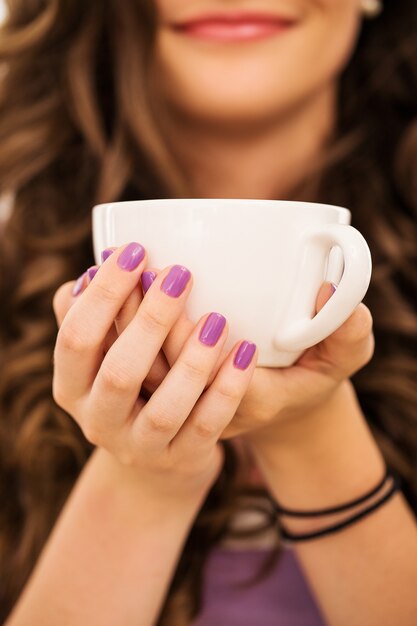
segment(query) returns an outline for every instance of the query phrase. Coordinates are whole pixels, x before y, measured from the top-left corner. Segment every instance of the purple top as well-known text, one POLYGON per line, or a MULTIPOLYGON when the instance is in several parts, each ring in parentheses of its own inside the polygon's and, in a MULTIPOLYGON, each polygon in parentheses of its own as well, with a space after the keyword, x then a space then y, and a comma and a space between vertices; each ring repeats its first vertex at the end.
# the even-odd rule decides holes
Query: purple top
POLYGON ((283 549, 276 565, 268 575, 259 582, 244 589, 233 589, 233 583, 242 582, 255 575, 264 559, 267 548, 232 549, 221 546, 214 549, 208 558, 204 576, 203 599, 202 613, 192 622, 193 626, 325 626, 324 620, 320 613, 294 554, 290 549, 283 549))

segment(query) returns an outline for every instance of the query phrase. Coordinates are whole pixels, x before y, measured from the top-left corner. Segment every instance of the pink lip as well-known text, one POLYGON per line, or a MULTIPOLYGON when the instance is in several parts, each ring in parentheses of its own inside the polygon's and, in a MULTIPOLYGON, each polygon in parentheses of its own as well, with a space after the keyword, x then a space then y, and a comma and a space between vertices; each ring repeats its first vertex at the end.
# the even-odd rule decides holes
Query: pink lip
POLYGON ((186 22, 174 25, 175 29, 187 35, 208 40, 228 42, 233 41, 244 41, 262 38, 272 36, 287 30, 295 24, 295 20, 278 16, 255 13, 235 13, 233 14, 215 14, 207 15, 192 19, 186 22))

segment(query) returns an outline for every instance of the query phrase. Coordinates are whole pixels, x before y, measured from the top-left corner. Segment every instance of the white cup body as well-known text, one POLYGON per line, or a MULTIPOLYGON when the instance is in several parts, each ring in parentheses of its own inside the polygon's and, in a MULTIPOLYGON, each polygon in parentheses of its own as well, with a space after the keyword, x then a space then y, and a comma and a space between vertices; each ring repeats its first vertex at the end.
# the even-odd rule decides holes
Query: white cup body
MULTIPOLYGON (((321 204, 285 201, 237 199, 158 199, 151 200, 120 202, 98 205, 93 210, 93 243, 96 262, 100 263, 101 251, 106 247, 122 245, 131 241, 139 241, 148 251, 148 266, 162 269, 169 265, 178 264, 188 267, 193 274, 194 284, 186 306, 187 315, 195 324, 204 313, 215 311, 225 315, 229 323, 229 334, 226 346, 231 349, 237 340, 245 339, 256 342, 259 350, 258 366, 284 367, 293 364, 304 350, 299 348, 280 350, 276 342, 277 331, 292 321, 313 318, 317 291, 329 273, 334 281, 343 274, 344 259, 339 249, 331 245, 309 245, 310 234, 329 224, 338 224, 350 229, 350 211, 344 208, 321 204)), ((363 269, 365 276, 361 293, 366 290, 370 277, 370 262, 363 269)))

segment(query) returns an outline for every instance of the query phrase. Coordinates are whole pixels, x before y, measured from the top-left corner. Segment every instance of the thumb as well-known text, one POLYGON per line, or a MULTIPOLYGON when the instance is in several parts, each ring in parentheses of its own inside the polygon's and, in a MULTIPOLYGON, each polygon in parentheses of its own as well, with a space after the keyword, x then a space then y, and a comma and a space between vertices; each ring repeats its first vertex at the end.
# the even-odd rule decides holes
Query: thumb
MULTIPOLYGON (((77 281, 70 281, 61 285, 54 294, 52 304, 58 327, 60 327, 68 311, 75 301, 75 297, 73 296, 72 291, 77 281)), ((82 284, 83 289, 86 284, 86 272, 78 279, 82 284)))
MULTIPOLYGON (((319 344, 311 349, 314 354, 318 352, 325 362, 330 364, 344 376, 350 376, 368 362, 372 357, 374 349, 374 337, 372 331, 372 316, 369 310, 364 304, 360 303, 345 322, 335 331, 319 344)), ((316 302, 316 312, 320 311, 336 290, 337 286, 327 282, 320 287, 316 302)))

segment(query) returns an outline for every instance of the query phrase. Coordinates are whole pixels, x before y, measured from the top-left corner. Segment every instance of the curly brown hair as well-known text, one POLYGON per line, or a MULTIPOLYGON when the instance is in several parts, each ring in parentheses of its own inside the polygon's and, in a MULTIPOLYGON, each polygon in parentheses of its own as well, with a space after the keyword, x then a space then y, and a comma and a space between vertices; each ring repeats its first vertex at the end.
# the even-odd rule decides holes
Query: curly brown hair
MULTIPOLYGON (((52 307, 52 295, 62 283, 73 279, 94 262, 91 238, 91 207, 98 202, 159 197, 189 197, 184 173, 179 171, 153 118, 147 90, 147 70, 157 20, 152 1, 123 0, 8 0, 8 17, 0 36, 0 193, 13 192, 13 210, 3 230, 0 252, 0 547, 0 622, 8 615, 28 577, 64 503, 92 449, 73 420, 54 402, 51 391, 53 350, 57 329, 52 307)), ((362 408, 389 463, 404 477, 406 498, 417 511, 417 274, 414 267, 417 257, 417 37, 417 5, 407 0, 387 0, 384 15, 364 26, 354 54, 340 81, 338 124, 326 160, 294 196, 350 207, 354 224, 369 241, 375 266, 372 281, 365 302, 373 313, 376 348, 373 360, 353 378, 362 408)), ((209 495, 190 534, 160 616, 160 625, 185 626, 198 611, 203 567, 209 550, 229 530, 231 517, 240 506, 245 483, 242 462, 227 441, 225 467, 209 495)))

